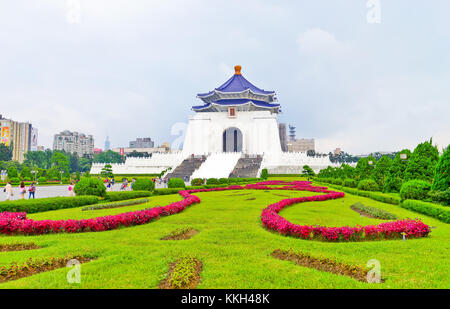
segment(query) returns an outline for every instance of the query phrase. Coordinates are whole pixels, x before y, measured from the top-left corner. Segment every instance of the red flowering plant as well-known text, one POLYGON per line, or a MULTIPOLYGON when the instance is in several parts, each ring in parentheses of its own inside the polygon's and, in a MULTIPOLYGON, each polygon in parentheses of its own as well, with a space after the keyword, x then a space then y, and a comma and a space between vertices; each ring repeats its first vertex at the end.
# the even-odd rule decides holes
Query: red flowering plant
POLYGON ((191 193, 233 190, 253 189, 260 190, 291 190, 316 192, 325 194, 312 196, 285 199, 270 205, 264 209, 261 215, 261 220, 264 227, 279 232, 280 234, 292 236, 304 239, 315 239, 327 241, 351 241, 389 239, 395 239, 402 238, 404 234, 406 238, 425 237, 430 233, 430 227, 419 220, 402 220, 383 223, 376 225, 349 227, 330 227, 292 224, 278 214, 284 207, 303 202, 322 201, 344 197, 344 193, 330 191, 325 187, 312 187, 310 182, 300 181, 289 182, 279 181, 268 181, 255 184, 248 184, 244 187, 237 185, 232 185, 228 187, 204 189, 183 190, 178 192, 184 199, 166 206, 89 219, 75 220, 43 220, 37 221, 27 218, 25 213, 16 213, 6 212, 0 213, 0 233, 10 235, 14 234, 35 235, 51 233, 61 233, 98 232, 116 229, 122 226, 126 227, 147 224, 160 217, 179 213, 196 203, 200 203, 200 199, 191 193), (283 187, 268 187, 275 186, 283 185, 283 187))

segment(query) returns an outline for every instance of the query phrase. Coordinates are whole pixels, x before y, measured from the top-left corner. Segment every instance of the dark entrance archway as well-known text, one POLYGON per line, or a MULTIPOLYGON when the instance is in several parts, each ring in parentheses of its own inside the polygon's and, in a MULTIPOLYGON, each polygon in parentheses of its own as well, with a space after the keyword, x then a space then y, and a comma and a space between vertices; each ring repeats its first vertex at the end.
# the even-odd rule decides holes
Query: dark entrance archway
POLYGON ((241 130, 235 127, 233 127, 226 129, 223 133, 223 152, 240 152, 242 151, 243 139, 241 130))

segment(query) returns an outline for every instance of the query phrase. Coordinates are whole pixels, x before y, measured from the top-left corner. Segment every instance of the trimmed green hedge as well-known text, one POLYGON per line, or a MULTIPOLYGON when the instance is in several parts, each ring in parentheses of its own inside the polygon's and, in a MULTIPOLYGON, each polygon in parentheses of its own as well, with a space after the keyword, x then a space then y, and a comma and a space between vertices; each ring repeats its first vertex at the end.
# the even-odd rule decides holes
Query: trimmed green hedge
POLYGON ((118 191, 116 192, 107 192, 107 194, 105 198, 105 201, 110 202, 126 200, 139 198, 153 196, 152 192, 148 191, 118 191))
POLYGON ((20 200, 0 202, 0 211, 34 213, 67 208, 73 208, 88 205, 96 204, 99 202, 99 198, 95 196, 77 196, 73 197, 57 197, 34 199, 20 200))
POLYGON ((378 184, 373 180, 371 179, 366 179, 359 181, 358 186, 357 185, 358 190, 371 191, 380 191, 378 184))
POLYGON ((185 190, 185 188, 183 187, 179 188, 167 188, 155 189, 153 193, 155 194, 153 195, 163 195, 178 194, 179 191, 185 190))
POLYGON ((170 178, 168 182, 168 188, 178 188, 182 187, 183 188, 185 187, 185 183, 184 183, 183 179, 179 178, 170 178))
POLYGON ((151 179, 147 178, 140 178, 135 181, 132 186, 133 191, 153 191, 155 186, 155 185, 151 179))
POLYGON ((420 180, 412 180, 402 184, 400 191, 400 197, 404 200, 409 199, 422 200, 426 199, 431 188, 431 184, 426 181, 420 180))
POLYGON ((82 208, 82 211, 93 210, 98 210, 105 209, 122 207, 127 206, 136 205, 146 203, 150 200, 147 198, 141 198, 139 199, 129 200, 112 202, 99 204, 95 205, 89 206, 82 208))
POLYGON ((394 196, 389 195, 378 192, 364 191, 352 188, 350 188, 339 186, 332 185, 331 187, 335 187, 335 188, 344 192, 369 198, 382 202, 395 205, 399 205, 401 201, 400 197, 394 196))
POLYGON ((415 200, 406 200, 401 203, 401 207, 435 218, 441 221, 446 223, 450 223, 450 210, 448 207, 436 205, 436 204, 415 200))

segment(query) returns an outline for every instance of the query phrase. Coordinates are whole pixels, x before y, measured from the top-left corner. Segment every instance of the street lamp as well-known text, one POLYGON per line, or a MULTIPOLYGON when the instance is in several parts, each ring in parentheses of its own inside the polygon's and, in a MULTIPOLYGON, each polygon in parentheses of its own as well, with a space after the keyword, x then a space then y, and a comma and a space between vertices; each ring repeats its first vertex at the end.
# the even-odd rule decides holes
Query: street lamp
POLYGON ((407 160, 407 154, 405 153, 401 153, 400 155, 400 159, 403 160, 407 160))
POLYGON ((62 183, 62 176, 64 172, 64 171, 61 170, 60 172, 61 176, 61 185, 62 183))
POLYGON ((34 174, 34 182, 36 182, 36 177, 37 171, 36 170, 32 170, 31 173, 34 174))

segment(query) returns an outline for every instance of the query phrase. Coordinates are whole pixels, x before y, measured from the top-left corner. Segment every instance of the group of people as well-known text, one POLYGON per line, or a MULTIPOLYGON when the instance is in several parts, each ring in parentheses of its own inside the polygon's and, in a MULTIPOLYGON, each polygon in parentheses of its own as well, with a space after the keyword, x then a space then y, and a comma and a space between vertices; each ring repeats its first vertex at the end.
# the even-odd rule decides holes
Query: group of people
MULTIPOLYGON (((28 198, 35 198, 35 194, 36 190, 35 182, 32 182, 30 186, 29 185, 28 190, 27 189, 24 182, 22 181, 19 186, 19 193, 21 197, 21 199, 25 199, 25 195, 27 191, 29 193, 28 198)), ((10 181, 5 185, 4 190, 5 194, 6 192, 6 200, 10 200, 14 194, 13 189, 13 188, 10 181)))

